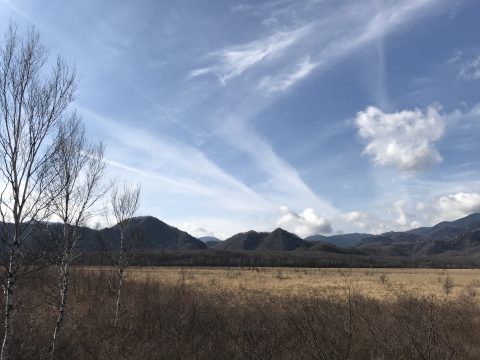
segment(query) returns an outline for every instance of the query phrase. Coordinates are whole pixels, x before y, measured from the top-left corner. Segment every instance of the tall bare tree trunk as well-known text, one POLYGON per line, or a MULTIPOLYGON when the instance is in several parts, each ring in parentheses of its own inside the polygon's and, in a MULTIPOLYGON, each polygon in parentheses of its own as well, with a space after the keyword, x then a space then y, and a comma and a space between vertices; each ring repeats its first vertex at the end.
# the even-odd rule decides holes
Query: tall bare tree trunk
POLYGON ((105 168, 103 160, 104 149, 102 144, 95 145, 87 143, 84 127, 79 118, 75 117, 61 124, 58 135, 59 143, 52 166, 56 175, 50 185, 54 194, 56 189, 62 190, 54 199, 52 203, 52 212, 58 216, 63 222, 63 231, 59 236, 61 247, 61 252, 55 263, 59 272, 58 290, 60 294, 57 305, 57 318, 51 339, 50 352, 50 358, 53 359, 62 331, 67 309, 70 280, 70 263, 79 255, 77 246, 82 240, 82 235, 79 227, 92 215, 91 210, 95 203, 106 193, 107 189, 102 183, 102 179, 105 168))
POLYGON ((116 305, 116 311, 115 315, 114 326, 117 326, 121 315, 121 301, 123 288, 124 274, 124 265, 125 267, 124 261, 125 257, 124 256, 125 249, 124 248, 124 241, 125 231, 122 224, 121 226, 120 233, 120 248, 118 274, 119 277, 118 282, 117 298, 116 305))
POLYGON ((0 359, 10 359, 11 357, 9 353, 11 340, 13 333, 13 317, 15 308, 14 307, 15 302, 14 299, 15 277, 15 266, 14 262, 15 256, 15 251, 13 248, 10 253, 10 256, 8 272, 7 284, 4 290, 5 299, 4 318, 4 334, 0 356, 0 359))
POLYGON ((123 269, 122 268, 119 272, 118 287, 117 293, 116 310, 114 324, 114 326, 118 326, 117 325, 120 320, 121 314, 121 309, 123 285, 124 277, 123 269))
POLYGON ((60 296, 60 302, 58 308, 58 315, 53 334, 51 348, 50 358, 53 359, 56 348, 57 341, 64 321, 67 302, 68 295, 70 274, 69 265, 69 261, 64 261, 62 265, 62 286, 60 296))
MULTIPOLYGON (((125 271, 129 265, 129 248, 126 237, 127 233, 126 230, 128 227, 131 219, 138 207, 140 194, 140 186, 130 187, 125 184, 120 188, 117 184, 113 189, 111 199, 111 205, 120 233, 119 253, 114 265, 116 274, 118 277, 118 281, 116 305, 116 309, 114 322, 114 326, 117 326, 121 317, 122 309, 122 301, 124 281, 125 271)), ((132 233, 128 236, 131 237, 132 233)))

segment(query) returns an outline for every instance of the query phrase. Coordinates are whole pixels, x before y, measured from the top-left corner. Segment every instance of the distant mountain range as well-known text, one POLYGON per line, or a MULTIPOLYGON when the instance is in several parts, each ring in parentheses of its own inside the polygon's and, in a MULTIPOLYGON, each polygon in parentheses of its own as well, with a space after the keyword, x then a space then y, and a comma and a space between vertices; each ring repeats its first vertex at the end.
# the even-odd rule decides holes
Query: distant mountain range
POLYGON ((219 239, 213 236, 206 236, 202 237, 197 238, 206 244, 207 247, 212 247, 216 245, 222 241, 222 240, 219 239))
MULTIPOLYGON (((257 232, 252 230, 247 232, 237 234, 223 241, 213 237, 203 237, 198 239, 151 216, 132 218, 130 225, 131 230, 140 233, 141 242, 140 247, 146 251, 171 250, 202 250, 207 249, 227 251, 246 251, 250 252, 281 251, 307 251, 376 256, 427 256, 443 254, 465 255, 474 252, 480 252, 480 212, 451 222, 442 222, 432 227, 424 227, 402 232, 389 232, 378 235, 356 233, 327 236, 317 235, 303 239, 294 234, 282 229, 278 228, 271 232, 257 232)), ((111 234, 119 230, 115 227, 99 230, 101 238, 112 238, 111 234)))
MULTIPOLYGON (((202 250, 211 249, 215 251, 275 252, 290 252, 295 251, 299 255, 303 252, 312 252, 391 257, 404 256, 422 257, 427 256, 462 256, 480 254, 480 213, 475 213, 460 219, 449 222, 442 222, 432 227, 423 227, 403 232, 389 232, 377 235, 355 233, 329 236, 316 235, 303 239, 294 234, 279 228, 271 232, 262 232, 250 231, 237 234, 223 241, 213 237, 203 237, 198 239, 151 216, 137 217, 130 219, 129 235, 136 234, 138 249, 145 251, 153 251, 202 250)), ((98 230, 86 228, 81 228, 84 240, 82 247, 87 251, 98 251, 100 242, 105 250, 115 250, 117 246, 118 224, 109 228, 98 230)), ((52 224, 40 226, 37 237, 47 238, 46 226, 51 229, 58 229, 60 224, 52 224)))
POLYGON ((470 254, 480 252, 480 213, 475 213, 460 219, 449 222, 442 222, 432 227, 424 227, 402 232, 389 232, 374 236, 370 236, 362 239, 358 244, 358 248, 372 255, 395 256, 414 256, 449 255, 455 256, 470 254))
POLYGON ((267 250, 286 251, 295 250, 299 248, 306 248, 310 247, 310 244, 296 235, 288 232, 280 228, 275 229, 272 233, 264 232, 249 231, 244 233, 240 233, 233 236, 222 242, 220 242, 213 247, 214 249, 231 250, 267 250))
POLYGON ((338 246, 346 247, 351 246, 355 246, 359 244, 362 239, 373 236, 371 234, 357 233, 351 233, 349 234, 343 234, 327 236, 319 235, 315 235, 305 238, 306 241, 313 242, 321 241, 322 242, 328 242, 338 246))

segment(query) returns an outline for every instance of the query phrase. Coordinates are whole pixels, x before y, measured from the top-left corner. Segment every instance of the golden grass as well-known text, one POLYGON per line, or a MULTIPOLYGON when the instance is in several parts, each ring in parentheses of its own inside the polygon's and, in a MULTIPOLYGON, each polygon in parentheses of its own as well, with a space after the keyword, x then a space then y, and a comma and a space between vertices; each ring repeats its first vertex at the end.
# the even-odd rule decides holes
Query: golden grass
MULTIPOLYGON (((139 281, 147 280, 172 284, 182 282, 207 291, 217 291, 226 290, 246 294, 300 295, 323 296, 343 296, 349 289, 361 294, 378 299, 387 299, 399 294, 417 293, 417 294, 455 297, 466 295, 476 297, 477 293, 480 299, 480 269, 395 269, 377 268, 351 269, 329 268, 316 269, 308 268, 212 268, 142 267, 128 269, 128 278, 139 281), (448 276, 451 286, 447 294, 445 283, 448 276)), ((89 271, 99 271, 97 267, 88 267, 89 271)))

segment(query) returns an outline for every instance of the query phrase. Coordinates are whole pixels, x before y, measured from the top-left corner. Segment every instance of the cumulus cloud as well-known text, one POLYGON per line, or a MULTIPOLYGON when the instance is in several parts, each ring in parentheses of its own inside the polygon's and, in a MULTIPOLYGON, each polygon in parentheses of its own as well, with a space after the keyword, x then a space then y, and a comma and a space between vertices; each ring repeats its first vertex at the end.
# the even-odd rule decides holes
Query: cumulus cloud
POLYGON ((371 213, 359 211, 353 211, 342 214, 342 218, 351 224, 359 228, 363 231, 374 234, 378 234, 389 231, 402 231, 407 230, 421 226, 421 224, 417 219, 417 215, 410 211, 408 203, 403 200, 399 200, 391 204, 385 206, 381 216, 371 213))
POLYGON ((368 214, 365 213, 360 211, 352 211, 346 213, 342 215, 343 218, 350 223, 354 224, 354 225, 363 229, 365 229, 369 226, 370 220, 368 214))
POLYGON ((399 200, 382 207, 381 213, 374 213, 358 211, 347 212, 342 214, 342 219, 363 231, 374 234, 378 234, 389 231, 404 231, 422 226, 432 226, 443 221, 452 221, 480 211, 480 193, 474 192, 459 192, 453 194, 443 195, 436 197, 427 198, 417 202, 411 202, 408 200, 399 200))
POLYGON ((332 233, 332 227, 330 221, 323 216, 317 214, 313 209, 309 208, 304 209, 302 213, 297 213, 291 210, 286 206, 280 207, 281 216, 277 219, 276 224, 278 226, 295 233, 301 237, 305 237, 311 235, 323 233, 323 234, 332 233))
POLYGON ((376 107, 370 106, 364 111, 358 113, 355 121, 359 135, 367 144, 363 153, 372 157, 375 164, 379 166, 391 165, 404 172, 409 172, 423 169, 441 161, 442 159, 434 144, 443 134, 445 122, 435 106, 431 106, 424 112, 418 109, 411 111, 406 110, 394 113, 385 113, 376 107))
POLYGON ((198 238, 201 237, 210 236, 220 238, 224 238, 224 234, 218 234, 215 232, 202 225, 201 225, 194 223, 188 222, 184 222, 182 225, 181 229, 186 232, 193 236, 198 238))
POLYGON ((406 230, 414 228, 421 226, 421 224, 416 218, 416 214, 415 214, 408 210, 409 205, 406 201, 402 200, 397 200, 393 205, 392 209, 390 211, 394 217, 394 228, 398 230, 406 230))
POLYGON ((480 193, 472 192, 469 193, 462 192, 454 194, 439 197, 434 202, 432 208, 435 213, 437 220, 454 220, 476 212, 480 212, 480 193))
POLYGON ((478 57, 474 59, 463 64, 463 65, 459 73, 459 77, 465 80, 480 80, 480 54, 478 57))

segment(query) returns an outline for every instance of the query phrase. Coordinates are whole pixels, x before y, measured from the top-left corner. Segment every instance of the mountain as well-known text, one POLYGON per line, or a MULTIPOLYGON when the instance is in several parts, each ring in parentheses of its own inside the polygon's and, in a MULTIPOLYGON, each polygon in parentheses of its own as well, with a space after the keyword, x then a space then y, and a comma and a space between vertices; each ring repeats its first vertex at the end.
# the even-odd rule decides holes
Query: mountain
POLYGON ((365 255, 365 253, 361 250, 355 247, 347 246, 338 246, 332 243, 328 242, 320 241, 316 241, 309 249, 309 251, 314 252, 314 251, 330 253, 342 254, 346 254, 365 255))
POLYGON ((301 248, 308 248, 310 244, 296 235, 288 232, 280 228, 275 229, 272 233, 264 232, 249 231, 244 233, 237 234, 214 246, 215 249, 230 250, 273 250, 277 251, 288 250, 295 250, 301 248))
POLYGON ((213 236, 205 236, 203 237, 199 237, 198 239, 204 243, 209 248, 213 247, 223 241, 213 236))
POLYGON ((204 236, 202 237, 198 237, 198 239, 205 243, 210 242, 217 242, 221 241, 221 240, 213 236, 204 236))
MULTIPOLYGON (((158 250, 199 250, 207 247, 203 242, 187 233, 165 223, 154 217, 148 216, 143 217, 135 217, 131 219, 127 231, 127 237, 137 233, 137 240, 138 246, 145 250, 153 251, 158 250)), ((118 224, 110 228, 100 230, 100 235, 108 241, 112 242, 119 231, 118 224)))
POLYGON ((379 235, 366 237, 360 241, 358 248, 373 255, 394 256, 415 256, 446 255, 460 255, 474 251, 480 251, 480 248, 476 249, 480 244, 480 213, 476 213, 454 221, 446 222, 442 222, 432 227, 424 227, 402 232, 389 232, 379 235))
POLYGON ((358 245, 361 240, 367 237, 371 237, 371 234, 355 233, 348 234, 343 234, 327 236, 319 235, 313 235, 306 238, 303 240, 314 243, 319 241, 326 242, 342 247, 350 247, 358 245))
MULTIPOLYGON (((431 227, 423 227, 402 232, 387 232, 379 235, 357 234, 347 234, 328 236, 317 235, 302 239, 296 235, 279 228, 271 232, 262 232, 250 231, 237 234, 224 241, 210 237, 198 239, 151 216, 131 218, 127 233, 127 238, 135 238, 135 247, 145 252, 164 250, 202 250, 207 249, 237 251, 287 251, 298 250, 294 256, 306 256, 307 252, 313 256, 323 256, 327 253, 341 255, 353 255, 375 257, 410 256, 415 257, 452 257, 472 256, 480 259, 480 212, 449 222, 443 222, 431 227)), ((80 249, 89 252, 118 249, 118 239, 119 227, 116 225, 109 228, 98 230, 82 227, 79 230, 83 239, 79 244, 80 249)), ((51 234, 60 234, 63 226, 57 223, 39 223, 25 244, 29 247, 36 247, 40 252, 44 246, 52 246, 55 237, 51 234)), ((0 229, 8 234, 13 230, 12 224, 0 224, 0 229)), ((216 256, 213 250, 208 256, 216 256)))

